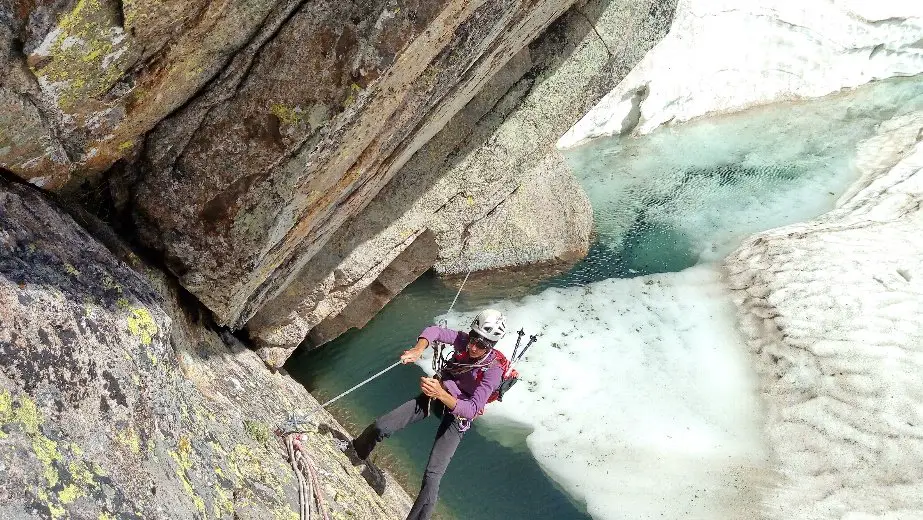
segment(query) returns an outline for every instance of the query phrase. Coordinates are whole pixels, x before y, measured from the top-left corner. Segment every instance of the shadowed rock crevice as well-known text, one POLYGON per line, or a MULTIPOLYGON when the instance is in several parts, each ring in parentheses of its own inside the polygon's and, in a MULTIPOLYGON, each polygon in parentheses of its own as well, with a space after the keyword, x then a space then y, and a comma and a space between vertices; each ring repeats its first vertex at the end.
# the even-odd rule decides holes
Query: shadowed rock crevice
POLYGON ((337 337, 351 328, 362 328, 394 297, 402 291, 407 285, 415 280, 433 264, 438 253, 438 246, 432 233, 425 230, 385 268, 372 283, 367 286, 357 297, 338 314, 324 320, 312 329, 305 346, 311 348, 325 343, 337 337))
POLYGON ((172 141, 148 140, 148 168, 138 211, 143 220, 157 225, 143 234, 182 267, 182 283, 217 313, 220 322, 239 327, 318 250, 345 218, 365 206, 400 165, 450 117, 508 57, 555 16, 556 2, 542 2, 540 8, 491 1, 475 4, 424 5, 391 13, 374 26, 364 22, 357 32, 348 19, 358 14, 347 4, 325 13, 306 4, 263 49, 237 93, 196 121, 196 131, 172 169, 158 161, 172 141), (177 182, 190 182, 182 200, 173 200, 170 194, 177 182), (323 52, 307 52, 311 59, 292 62, 299 49, 316 49, 323 52), (204 213, 207 222, 208 230, 197 230, 204 213))

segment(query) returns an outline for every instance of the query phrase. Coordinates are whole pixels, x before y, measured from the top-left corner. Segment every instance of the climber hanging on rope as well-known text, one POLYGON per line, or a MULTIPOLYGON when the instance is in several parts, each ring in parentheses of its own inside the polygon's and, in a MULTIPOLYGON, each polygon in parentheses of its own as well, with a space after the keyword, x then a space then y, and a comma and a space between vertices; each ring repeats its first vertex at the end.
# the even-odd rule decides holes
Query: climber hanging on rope
POLYGON ((478 314, 472 322, 469 333, 431 325, 422 331, 415 346, 403 352, 399 360, 405 364, 418 360, 429 345, 438 351, 434 356, 437 377, 422 377, 420 381, 421 395, 404 403, 375 421, 351 442, 357 456, 363 460, 367 459, 377 444, 394 433, 433 414, 441 420, 425 471, 421 489, 406 520, 429 520, 436 503, 440 481, 465 432, 473 419, 482 413, 486 404, 497 397, 503 381, 515 380, 505 356, 493 348, 506 332, 505 318, 499 311, 488 309, 478 314), (444 361, 439 349, 440 343, 454 348, 454 355, 444 361))

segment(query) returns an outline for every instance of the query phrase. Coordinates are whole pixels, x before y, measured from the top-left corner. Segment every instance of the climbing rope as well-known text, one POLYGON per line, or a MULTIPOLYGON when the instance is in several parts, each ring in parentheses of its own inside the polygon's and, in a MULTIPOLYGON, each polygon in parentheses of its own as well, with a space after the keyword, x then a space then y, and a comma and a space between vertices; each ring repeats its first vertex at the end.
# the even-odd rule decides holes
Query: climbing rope
POLYGON ((304 415, 299 417, 292 413, 286 426, 291 427, 290 429, 295 429, 299 426, 308 422, 309 418, 319 411, 343 397, 354 391, 401 364, 402 362, 398 361, 354 386, 322 404, 318 405, 315 409, 304 415))
POLYGON ((320 513, 322 520, 330 520, 326 507, 322 490, 319 481, 317 468, 301 443, 307 440, 305 433, 291 433, 283 434, 290 462, 298 480, 299 484, 300 520, 311 520, 313 508, 320 513), (314 500, 312 509, 312 493, 314 500))
MULTIPOLYGON (((402 363, 398 361, 389 366, 322 404, 306 414, 299 417, 292 413, 288 421, 285 426, 291 430, 295 430, 301 425, 307 423, 309 418, 321 410, 386 373, 402 363)), ((451 312, 472 271, 469 269, 446 314, 451 312)), ((440 364, 440 370, 437 370, 437 375, 441 370, 441 362, 442 354, 441 349, 437 349, 438 355, 433 356, 434 370, 436 370, 436 363, 440 364)))
POLYGON ((447 314, 451 312, 454 306, 470 275, 472 271, 469 269, 468 273, 467 273, 454 298, 447 312, 447 314))
MULTIPOLYGON (((434 351, 432 363, 432 368, 437 378, 440 376, 446 363, 443 353, 445 344, 439 343, 434 346, 434 351)), ((472 271, 473 270, 469 269, 452 302, 446 314, 450 314, 452 310, 472 271)), ((448 324, 447 320, 444 319, 439 322, 440 327, 447 328, 448 324)))

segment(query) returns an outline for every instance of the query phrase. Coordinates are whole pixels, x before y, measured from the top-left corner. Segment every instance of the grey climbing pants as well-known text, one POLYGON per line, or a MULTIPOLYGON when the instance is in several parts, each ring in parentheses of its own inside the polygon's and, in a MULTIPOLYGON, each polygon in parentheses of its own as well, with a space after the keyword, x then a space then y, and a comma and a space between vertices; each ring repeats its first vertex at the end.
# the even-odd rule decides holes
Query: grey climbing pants
MULTIPOLYGON (((428 520, 431 516, 437 500, 440 482, 464 434, 460 431, 454 416, 446 410, 441 402, 433 400, 432 413, 441 419, 423 477, 421 489, 406 520, 428 520)), ((429 414, 428 406, 429 398, 422 395, 408 401, 378 419, 364 430, 353 442, 357 455, 365 460, 377 444, 394 433, 409 425, 426 418, 429 414)))

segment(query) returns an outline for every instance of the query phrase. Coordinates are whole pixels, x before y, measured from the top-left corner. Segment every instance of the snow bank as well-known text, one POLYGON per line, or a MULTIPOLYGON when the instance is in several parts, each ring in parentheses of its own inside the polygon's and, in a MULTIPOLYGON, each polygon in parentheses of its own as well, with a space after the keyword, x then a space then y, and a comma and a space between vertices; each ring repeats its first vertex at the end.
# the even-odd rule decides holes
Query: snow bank
POLYGON ((767 0, 760 2, 741 2, 737 0, 680 0, 670 32, 619 85, 558 141, 559 148, 572 148, 600 136, 636 133, 645 134, 664 124, 686 121, 709 113, 737 111, 748 107, 787 99, 818 97, 880 79, 923 73, 923 2, 915 0, 767 0))
MULTIPOLYGON (((754 519, 761 481, 765 478, 766 457, 754 374, 749 366, 743 339, 734 327, 734 307, 712 267, 696 267, 683 272, 630 279, 611 279, 584 287, 550 290, 517 303, 505 302, 497 305, 508 314, 510 323, 543 335, 519 367, 524 376, 501 403, 492 403, 480 426, 500 427, 511 421, 534 429, 526 442, 541 466, 572 495, 585 502, 594 518, 693 518, 754 519)), ((500 348, 510 355, 515 339, 510 335, 500 348)), ((449 323, 466 323, 471 316, 453 315, 449 323)))
POLYGON ((762 233, 747 241, 726 260, 727 275, 752 354, 758 359, 761 391, 767 402, 767 431, 785 483, 766 497, 770 518, 851 519, 923 519, 923 311, 923 112, 894 119, 881 126, 883 131, 860 148, 858 164, 864 169, 861 183, 843 198, 839 208, 816 220, 762 233))
MULTIPOLYGON (((737 329, 731 293, 721 285, 716 267, 701 265, 681 272, 628 279, 612 279, 580 287, 552 289, 518 302, 499 302, 514 326, 540 327, 543 337, 522 367, 526 380, 513 389, 504 403, 492 405, 480 427, 492 434, 513 422, 533 430, 526 442, 538 461, 570 494, 586 502, 594 518, 677 518, 748 519, 766 516, 764 494, 775 488, 777 461, 769 462, 769 448, 780 444, 783 458, 798 441, 789 439, 783 430, 771 445, 761 432, 763 415, 747 343, 767 334, 755 324, 745 339, 737 329)), ((911 115, 880 123, 894 113, 923 107, 923 82, 900 79, 853 91, 847 96, 775 110, 750 110, 746 115, 696 122, 676 129, 662 130, 640 139, 598 142, 584 150, 586 163, 575 167, 593 202, 600 238, 618 251, 627 226, 645 225, 669 231, 679 241, 649 251, 650 257, 669 257, 687 246, 699 263, 719 260, 748 234, 811 218, 834 208, 835 200, 857 177, 868 191, 879 184, 872 173, 889 169, 918 135, 903 121, 911 115), (894 135, 873 137, 877 128, 893 130, 894 135)), ((801 264, 796 250, 785 261, 804 276, 822 277, 824 259, 801 264)), ((811 300, 797 314, 798 323, 811 323, 811 300)), ((765 296, 764 287, 742 288, 738 280, 734 288, 765 296)), ((746 311, 759 316, 775 316, 763 306, 746 311)), ((472 316, 453 315, 448 323, 467 323, 472 316)), ((819 282, 812 287, 817 292, 840 290, 819 282)), ((762 388, 770 401, 784 390, 762 388)), ((509 354, 514 337, 501 346, 509 354)), ((805 465, 797 453, 790 464, 805 465)), ((760 276, 761 271, 747 271, 747 276, 760 276)), ((784 293, 787 279, 777 282, 784 293)))

